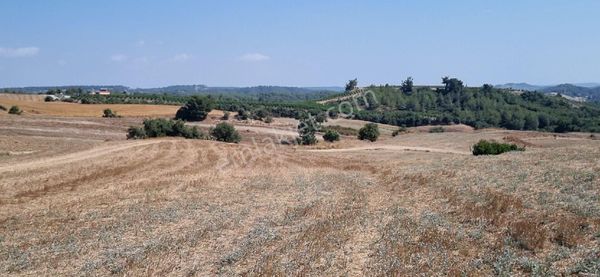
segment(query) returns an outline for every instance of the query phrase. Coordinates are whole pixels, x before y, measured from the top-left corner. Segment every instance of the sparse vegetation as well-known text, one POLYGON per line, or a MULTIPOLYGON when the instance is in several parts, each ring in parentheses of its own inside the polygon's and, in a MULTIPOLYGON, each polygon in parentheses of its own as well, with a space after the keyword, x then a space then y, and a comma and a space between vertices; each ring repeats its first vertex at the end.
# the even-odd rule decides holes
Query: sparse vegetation
POLYGON ((216 127, 211 130, 211 134, 214 139, 218 141, 226 142, 231 143, 238 143, 241 141, 241 137, 237 130, 235 130, 234 126, 228 123, 224 122, 217 124, 216 127))
POLYGON ((17 106, 13 106, 9 109, 8 113, 11 114, 17 115, 21 115, 23 111, 17 106))
POLYGON ((143 122, 143 128, 133 126, 128 129, 127 138, 130 139, 137 139, 161 137, 169 136, 176 137, 182 137, 190 139, 200 139, 204 137, 197 127, 186 127, 184 122, 180 120, 175 120, 160 118, 157 119, 145 119, 143 122))
POLYGON ((405 127, 401 127, 398 129, 393 131, 392 133, 392 137, 396 137, 397 136, 401 133, 403 133, 407 132, 407 129, 405 127))
POLYGON ((321 131, 326 132, 330 130, 333 131, 337 132, 341 135, 348 136, 352 136, 356 137, 358 134, 358 130, 348 127, 344 127, 337 125, 331 125, 329 126, 325 126, 321 128, 321 131))
POLYGON ((323 139, 328 142, 332 142, 339 141, 340 139, 340 135, 337 131, 331 130, 327 130, 323 136, 323 139))
POLYGON ((497 155, 508 152, 515 151, 524 151, 525 149, 515 144, 503 143, 493 141, 481 140, 472 147, 472 152, 474 156, 483 155, 497 155))
POLYGON ((433 127, 429 129, 429 133, 444 133, 445 131, 445 129, 443 127, 439 126, 437 127, 433 127))
POLYGON ((367 123, 364 127, 359 130, 358 138, 361 140, 368 140, 372 142, 375 142, 378 138, 380 134, 378 125, 374 123, 367 123))
POLYGON ((5 106, 1 105, 0 106, 0 110, 5 111, 7 111, 7 108, 5 106))

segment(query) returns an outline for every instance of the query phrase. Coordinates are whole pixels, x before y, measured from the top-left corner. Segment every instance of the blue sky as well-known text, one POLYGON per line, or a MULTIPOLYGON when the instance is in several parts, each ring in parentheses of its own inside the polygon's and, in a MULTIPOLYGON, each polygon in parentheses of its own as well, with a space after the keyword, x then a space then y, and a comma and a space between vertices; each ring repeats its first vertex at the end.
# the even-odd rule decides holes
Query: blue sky
POLYGON ((1 0, 0 5, 0 87, 15 86, 98 84, 120 84, 136 87, 151 87, 178 84, 205 84, 213 86, 287 85, 296 86, 315 86, 342 85, 349 79, 357 77, 361 85, 390 83, 394 84, 411 75, 419 85, 439 83, 442 75, 456 76, 472 86, 484 83, 527 82, 538 84, 552 84, 568 82, 600 82, 600 0, 545 0, 367 1, 131 1, 1 0))

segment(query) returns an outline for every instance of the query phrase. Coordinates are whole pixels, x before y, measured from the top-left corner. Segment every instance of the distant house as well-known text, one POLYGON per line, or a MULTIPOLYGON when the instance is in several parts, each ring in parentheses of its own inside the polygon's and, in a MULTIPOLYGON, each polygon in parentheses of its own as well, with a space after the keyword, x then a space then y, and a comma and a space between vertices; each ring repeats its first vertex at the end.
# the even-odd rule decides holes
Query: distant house
POLYGON ((90 93, 90 94, 95 95, 111 95, 111 93, 108 89, 104 88, 99 89, 101 90, 95 90, 90 93))

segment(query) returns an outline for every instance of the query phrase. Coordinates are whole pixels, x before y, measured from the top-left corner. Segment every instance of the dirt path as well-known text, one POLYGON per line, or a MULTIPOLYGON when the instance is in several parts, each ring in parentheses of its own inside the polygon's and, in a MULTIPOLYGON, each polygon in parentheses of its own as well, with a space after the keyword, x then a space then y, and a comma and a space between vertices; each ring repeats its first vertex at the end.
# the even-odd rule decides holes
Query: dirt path
POLYGON ((311 150, 305 150, 308 152, 324 152, 328 153, 351 152, 362 151, 383 150, 406 151, 431 152, 438 153, 454 154, 465 155, 471 155, 470 152, 448 149, 440 149, 425 147, 411 147, 407 146, 387 145, 373 145, 375 146, 355 147, 351 148, 335 149, 311 150))

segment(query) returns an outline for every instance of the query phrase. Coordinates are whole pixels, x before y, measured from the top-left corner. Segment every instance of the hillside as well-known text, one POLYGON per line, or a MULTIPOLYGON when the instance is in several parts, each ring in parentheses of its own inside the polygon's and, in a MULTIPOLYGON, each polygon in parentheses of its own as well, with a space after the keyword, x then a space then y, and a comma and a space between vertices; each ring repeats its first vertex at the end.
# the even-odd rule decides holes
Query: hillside
MULTIPOLYGON (((126 126, 141 124, 141 118, 59 117, 27 114, 16 116, 0 114, 0 276, 135 276, 158 275, 191 276, 215 275, 224 276, 428 276, 437 274, 487 276, 594 276, 600 245, 600 201, 598 160, 600 141, 580 134, 551 135, 545 133, 496 130, 444 133, 407 133, 394 137, 384 133, 377 142, 365 142, 349 136, 336 143, 321 143, 314 147, 296 147, 274 143, 281 137, 272 126, 259 127, 230 118, 230 122, 244 134, 241 144, 228 144, 215 141, 162 138, 143 140, 125 140, 126 126), (470 155, 470 146, 482 139, 517 141, 529 145, 526 151, 486 157, 470 155)), ((297 123, 276 118, 272 125, 295 127, 297 123)), ((201 124, 213 125, 221 119, 216 116, 201 124)), ((77 112, 75 104, 67 107, 65 114, 77 112)))
POLYGON ((403 93, 399 87, 389 86, 373 86, 364 89, 374 93, 365 96, 356 98, 361 106, 361 110, 355 113, 354 117, 358 119, 400 126, 416 126, 436 124, 454 124, 463 123, 477 128, 498 127, 514 130, 540 130, 556 132, 584 131, 591 132, 600 132, 600 105, 593 103, 580 103, 569 101, 561 97, 549 96, 534 92, 525 92, 521 94, 515 94, 508 90, 498 89, 489 86, 481 88, 467 88, 463 86, 461 81, 456 79, 450 79, 444 88, 437 90, 425 87, 415 88, 415 92, 403 93))

